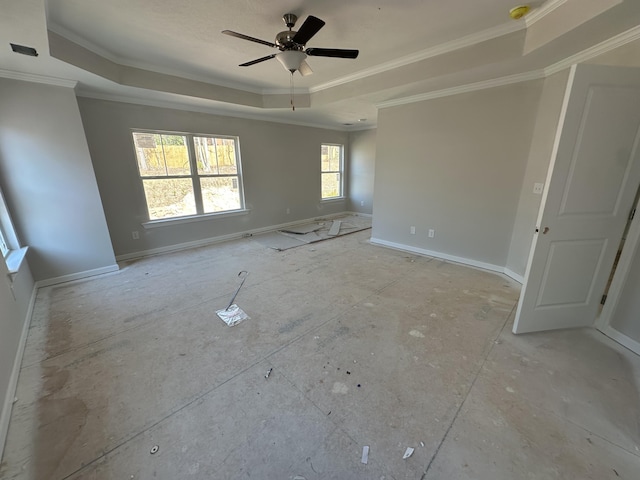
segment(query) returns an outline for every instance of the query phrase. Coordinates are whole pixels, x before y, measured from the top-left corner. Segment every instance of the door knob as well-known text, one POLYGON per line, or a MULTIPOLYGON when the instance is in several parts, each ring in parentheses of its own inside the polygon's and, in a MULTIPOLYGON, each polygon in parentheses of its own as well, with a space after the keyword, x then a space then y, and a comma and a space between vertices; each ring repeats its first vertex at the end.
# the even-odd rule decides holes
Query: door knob
POLYGON ((542 232, 543 234, 547 234, 549 231, 550 230, 549 227, 544 227, 542 232))

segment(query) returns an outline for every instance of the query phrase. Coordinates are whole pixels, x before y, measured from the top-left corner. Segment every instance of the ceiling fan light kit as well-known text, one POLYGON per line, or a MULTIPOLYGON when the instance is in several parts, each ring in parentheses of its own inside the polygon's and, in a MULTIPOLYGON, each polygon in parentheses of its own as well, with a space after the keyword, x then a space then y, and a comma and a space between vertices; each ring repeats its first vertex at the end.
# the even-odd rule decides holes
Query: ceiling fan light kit
POLYGON ((282 64, 285 69, 293 74, 295 71, 299 70, 302 63, 306 58, 307 56, 304 52, 297 50, 286 50, 276 55, 276 59, 282 64))

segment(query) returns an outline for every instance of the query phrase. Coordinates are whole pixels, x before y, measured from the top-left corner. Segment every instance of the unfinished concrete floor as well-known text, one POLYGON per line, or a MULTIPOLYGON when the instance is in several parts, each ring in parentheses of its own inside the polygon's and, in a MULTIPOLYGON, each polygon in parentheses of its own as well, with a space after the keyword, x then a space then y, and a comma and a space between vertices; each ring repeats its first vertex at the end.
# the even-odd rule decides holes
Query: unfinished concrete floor
POLYGON ((509 332, 520 287, 502 276, 370 245, 366 231, 278 253, 249 239, 139 260, 125 265, 119 273, 42 289, 38 293, 0 476, 4 479, 377 479, 640 479, 639 397, 640 359, 591 329, 516 336, 509 332), (216 317, 214 310, 225 307, 236 286, 240 269, 251 272, 236 301, 252 318, 229 328, 216 317), (367 466, 360 462, 364 445, 371 447, 367 466), (410 459, 401 458, 408 446, 416 449, 410 459))

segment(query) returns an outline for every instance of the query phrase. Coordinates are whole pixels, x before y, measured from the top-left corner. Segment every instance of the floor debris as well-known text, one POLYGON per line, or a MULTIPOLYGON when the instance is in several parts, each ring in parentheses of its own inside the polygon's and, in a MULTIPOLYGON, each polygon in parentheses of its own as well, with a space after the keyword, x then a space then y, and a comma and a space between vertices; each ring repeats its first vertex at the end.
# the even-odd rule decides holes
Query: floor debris
POLYGON ((425 446, 424 442, 421 441, 420 443, 422 447, 426 447, 425 446))
POLYGON ((323 226, 322 224, 312 223, 313 224, 300 225, 282 229, 280 230, 283 232, 302 235, 320 230, 323 226))
POLYGON ((151 448, 150 453, 150 454, 154 454, 158 452, 159 450, 159 446, 157 445, 155 445, 151 448))
POLYGON ((265 375, 265 379, 268 379, 273 370, 273 368, 270 368, 265 375))
POLYGON ((244 284, 248 275, 248 272, 243 270, 239 272, 237 276, 243 280, 241 282, 231 299, 227 307, 227 309, 229 309, 233 303, 238 294, 240 290, 244 284))
POLYGON ((233 304, 234 301, 245 282, 249 272, 243 270, 238 273, 238 275, 242 280, 231 299, 226 309, 216 311, 217 316, 224 321, 228 326, 232 326, 236 325, 242 321, 251 318, 246 313, 235 304, 233 304))
POLYGON ((339 220, 334 220, 331 226, 327 235, 332 236, 336 236, 339 234, 342 222, 339 220))
POLYGON ((337 220, 328 220, 324 223, 322 222, 292 226, 281 230, 266 233, 254 236, 254 239, 266 247, 281 251, 325 240, 332 239, 344 235, 371 228, 371 219, 356 215, 346 215, 337 220), (334 235, 329 233, 335 222, 340 223, 337 233, 334 235))
POLYGON ((224 321, 228 326, 234 326, 243 321, 250 318, 241 308, 234 304, 225 309, 216 311, 216 313, 220 319, 224 321))
POLYGON ((361 463, 366 465, 368 463, 369 447, 370 446, 364 446, 363 448, 361 460, 361 463))
POLYGON ((411 457, 411 456, 414 452, 414 448, 408 446, 403 456, 403 459, 407 459, 407 458, 411 457))

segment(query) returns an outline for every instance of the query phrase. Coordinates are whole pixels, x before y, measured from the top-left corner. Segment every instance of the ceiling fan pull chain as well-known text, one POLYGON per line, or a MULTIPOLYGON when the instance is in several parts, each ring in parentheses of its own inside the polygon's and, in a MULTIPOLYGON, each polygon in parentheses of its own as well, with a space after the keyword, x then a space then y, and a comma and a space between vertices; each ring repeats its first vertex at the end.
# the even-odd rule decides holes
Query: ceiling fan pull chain
POLYGON ((295 111, 294 98, 294 86, 293 73, 294 73, 292 70, 290 78, 290 101, 292 109, 292 111, 295 111))

